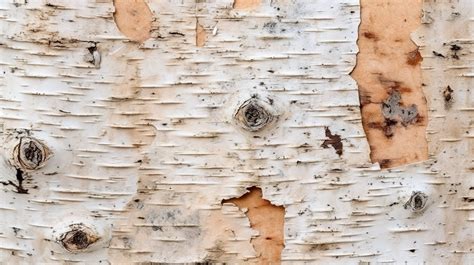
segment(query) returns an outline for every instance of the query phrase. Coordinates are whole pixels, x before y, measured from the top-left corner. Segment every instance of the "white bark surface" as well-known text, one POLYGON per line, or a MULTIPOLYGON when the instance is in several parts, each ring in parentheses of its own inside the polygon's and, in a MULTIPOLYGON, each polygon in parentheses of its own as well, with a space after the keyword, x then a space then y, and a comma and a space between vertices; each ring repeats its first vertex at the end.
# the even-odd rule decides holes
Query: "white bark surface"
POLYGON ((474 145, 472 80, 473 76, 473 9, 471 0, 447 1, 425 1, 423 24, 414 39, 423 55, 422 70, 429 110, 428 138, 430 154, 429 161, 386 170, 370 163, 368 146, 361 123, 357 85, 349 75, 356 63, 359 5, 357 0, 263 1, 257 9, 233 10, 231 0, 203 1, 147 1, 155 19, 150 39, 141 44, 127 40, 117 28, 113 18, 114 6, 111 1, 19 1, 0 3, 1 34, 0 39, 0 133, 2 144, 0 167, 1 192, 0 209, 0 262, 7 264, 130 264, 144 262, 255 262, 256 253, 249 241, 257 235, 245 214, 232 204, 221 204, 221 200, 242 196, 250 186, 262 187, 264 198, 285 208, 283 263, 374 264, 469 264, 473 259, 473 157, 474 145), (24 193, 18 193, 18 164, 13 154, 15 147, 25 136, 37 139, 51 150, 51 156, 37 169, 22 171, 24 193), (236 117, 240 105, 254 96, 274 118, 259 131, 246 130, 236 117), (59 241, 78 223, 98 237, 83 251, 68 251, 59 241), (322 148, 327 128, 342 138, 343 152, 340 157, 333 148, 322 148), (403 206, 417 190, 427 195, 426 205, 417 211, 403 206), (203 47, 196 47, 196 21, 204 28, 207 38, 203 47), (443 92, 448 85, 454 90, 450 103, 445 103, 443 92), (454 43, 462 49, 453 52, 454 43))

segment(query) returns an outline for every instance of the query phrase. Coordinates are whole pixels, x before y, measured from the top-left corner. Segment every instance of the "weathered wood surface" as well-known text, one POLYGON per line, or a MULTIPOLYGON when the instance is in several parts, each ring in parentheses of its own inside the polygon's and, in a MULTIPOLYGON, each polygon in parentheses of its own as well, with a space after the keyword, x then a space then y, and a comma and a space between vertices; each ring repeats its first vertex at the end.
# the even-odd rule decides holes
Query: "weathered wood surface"
MULTIPOLYGON (((421 91, 427 102, 423 116, 426 127, 427 160, 386 170, 371 162, 369 145, 363 127, 357 83, 349 76, 356 65, 360 8, 358 0, 303 1, 144 1, 134 0, 135 6, 123 1, 14 0, 0 2, 1 33, 0 40, 1 94, 0 122, 2 146, 0 165, 1 195, 0 262, 8 264, 62 264, 66 263, 113 264, 193 262, 264 263, 268 261, 287 263, 367 264, 365 262, 396 264, 468 264, 473 258, 473 99, 473 8, 470 0, 424 2, 421 23, 412 38, 424 60, 413 66, 416 75, 421 74, 421 91)), ((397 12, 403 1, 380 6, 386 13, 397 12)), ((403 79, 405 74, 388 72, 387 80, 403 79)), ((402 108, 414 103, 401 93, 402 108)), ((390 69, 392 61, 383 61, 381 69, 390 69)), ((403 125, 398 124, 393 134, 404 133, 403 125)), ((365 1, 361 5, 373 6, 376 1, 365 1)), ((377 56, 366 63, 381 62, 377 56)), ((400 138, 411 140, 409 134, 400 138)))

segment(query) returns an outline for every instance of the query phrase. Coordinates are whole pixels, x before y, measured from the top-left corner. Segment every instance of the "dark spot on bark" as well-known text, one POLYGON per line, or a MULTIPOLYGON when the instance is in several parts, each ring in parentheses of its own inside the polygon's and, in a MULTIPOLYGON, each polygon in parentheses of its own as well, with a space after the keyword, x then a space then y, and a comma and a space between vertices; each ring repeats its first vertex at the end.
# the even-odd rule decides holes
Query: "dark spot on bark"
POLYGON ((386 117, 382 123, 378 122, 374 122, 368 123, 368 127, 374 129, 378 129, 382 131, 387 138, 389 138, 393 137, 394 133, 394 129, 398 123, 398 120, 388 119, 386 117))
POLYGON ((252 104, 246 108, 245 113, 244 111, 245 118, 247 122, 250 127, 257 127, 264 123, 266 118, 265 116, 265 112, 262 108, 257 105, 252 104))
POLYGON ((322 251, 329 250, 337 244, 331 243, 317 243, 315 244, 311 244, 310 252, 311 251, 315 251, 317 250, 322 251))
POLYGON ((23 149, 24 157, 33 164, 37 166, 39 166, 43 159, 43 155, 41 150, 38 146, 37 144, 32 141, 30 141, 23 149))
POLYGON ((452 104, 453 100, 453 92, 454 92, 452 88, 449 85, 444 89, 443 94, 445 105, 446 108, 450 108, 452 104))
MULTIPOLYGON (((23 187, 23 182, 25 179, 23 175, 25 173, 22 170, 17 168, 16 171, 16 178, 18 182, 18 184, 17 185, 13 185, 17 188, 17 192, 23 194, 28 194, 28 190, 24 188, 23 187)), ((12 183, 11 183, 12 185, 14 184, 12 183)))
POLYGON ((451 46, 450 50, 453 51, 458 51, 462 49, 461 47, 455 44, 451 45, 451 46))
POLYGON ((390 159, 383 159, 379 161, 378 161, 381 168, 386 168, 390 167, 390 166, 392 162, 390 159))
POLYGON ((372 39, 372 40, 377 41, 378 39, 378 38, 374 33, 370 32, 364 32, 363 35, 365 38, 372 39))
POLYGON ((453 58, 458 60, 460 59, 458 54, 458 50, 459 52, 462 48, 459 46, 455 44, 452 44, 450 48, 451 51, 453 52, 452 57, 453 58))
POLYGON ((474 198, 468 197, 463 197, 463 201, 470 203, 470 202, 474 202, 474 198))
POLYGON ((268 97, 267 98, 267 99, 270 105, 273 105, 274 100, 272 98, 268 97))
POLYGON ((414 66, 420 63, 423 59, 418 49, 418 48, 413 51, 409 52, 407 58, 407 64, 414 66))
POLYGON ((172 35, 185 36, 185 34, 180 32, 169 32, 170 35, 172 35))
POLYGON ((61 6, 50 3, 46 3, 45 6, 47 7, 56 8, 54 9, 61 7, 61 6))
POLYGON ((361 91, 360 90, 359 97, 360 107, 362 108, 366 105, 371 103, 371 99, 370 95, 366 94, 365 94, 361 91))
POLYGON ((438 57, 444 58, 446 57, 442 54, 435 51, 432 51, 433 54, 438 57))
POLYGON ((154 226, 156 225, 152 226, 152 230, 155 231, 159 231, 157 230, 162 231, 163 231, 162 227, 160 226, 154 226))
POLYGON ((275 29, 277 25, 277 23, 275 22, 268 22, 264 24, 263 27, 265 29, 269 31, 267 32, 274 33, 275 33, 275 29))
POLYGON ((68 243, 76 245, 79 249, 81 249, 85 248, 89 245, 89 241, 86 233, 82 231, 76 231, 71 238, 68 243))
POLYGON ((410 249, 409 251, 413 253, 415 253, 416 249, 410 249))
POLYGON ((87 48, 88 52, 87 57, 86 55, 85 60, 89 63, 93 65, 97 68, 100 68, 101 58, 101 56, 97 48, 97 43, 94 43, 93 46, 91 46, 87 48))
POLYGON ((383 132, 386 137, 389 138, 393 137, 394 133, 394 129, 398 122, 397 120, 385 118, 384 121, 384 123, 382 127, 383 132))
POLYGON ((21 229, 16 227, 12 227, 13 231, 16 237, 18 234, 18 233, 21 229))
POLYGON ((325 148, 329 148, 329 144, 330 145, 336 150, 336 155, 337 153, 340 157, 343 153, 343 143, 342 143, 340 135, 336 134, 333 135, 329 128, 327 126, 325 129, 325 134, 329 139, 324 140, 324 141, 321 146, 321 147, 325 148))

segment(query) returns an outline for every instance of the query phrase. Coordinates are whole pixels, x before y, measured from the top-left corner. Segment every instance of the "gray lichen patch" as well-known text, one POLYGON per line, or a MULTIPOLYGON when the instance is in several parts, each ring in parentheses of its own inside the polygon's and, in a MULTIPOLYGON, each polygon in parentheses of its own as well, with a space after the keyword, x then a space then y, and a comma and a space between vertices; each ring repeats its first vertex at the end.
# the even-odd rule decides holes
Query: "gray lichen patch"
POLYGON ((402 106, 400 102, 401 100, 401 95, 399 91, 393 90, 391 94, 382 104, 382 112, 383 116, 387 119, 394 120, 399 120, 405 127, 409 124, 414 123, 417 121, 418 114, 418 110, 415 104, 405 107, 402 106))

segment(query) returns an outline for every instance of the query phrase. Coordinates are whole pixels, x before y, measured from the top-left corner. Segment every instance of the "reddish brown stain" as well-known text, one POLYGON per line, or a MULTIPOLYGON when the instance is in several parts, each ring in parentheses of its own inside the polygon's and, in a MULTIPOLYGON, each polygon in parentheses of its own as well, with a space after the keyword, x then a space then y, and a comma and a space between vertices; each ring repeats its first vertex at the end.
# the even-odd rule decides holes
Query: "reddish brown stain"
POLYGON ((233 203, 241 209, 245 208, 249 210, 245 213, 249 219, 251 227, 259 231, 260 235, 257 237, 252 239, 251 242, 257 254, 259 264, 279 264, 281 261, 281 253, 284 247, 284 220, 285 210, 283 206, 275 206, 269 201, 262 198, 262 190, 257 187, 248 188, 249 192, 238 198, 223 200, 222 203, 233 203))
POLYGON ((364 32, 363 35, 365 38, 375 40, 373 41, 377 41, 378 39, 376 35, 374 33, 370 32, 364 32))
POLYGON ((340 135, 336 134, 333 135, 329 128, 327 126, 325 129, 325 134, 328 139, 324 140, 324 141, 321 146, 324 148, 329 148, 329 144, 330 145, 336 150, 336 155, 337 153, 340 157, 343 153, 343 143, 342 143, 340 135))
POLYGON ((144 0, 114 0, 115 11, 114 14, 114 19, 119 30, 129 39, 133 41, 139 42, 143 42, 149 38, 152 26, 153 14, 144 0))
POLYGON ((379 163, 381 168, 389 168, 391 165, 392 161, 388 159, 383 159, 377 162, 379 163))
MULTIPOLYGON (((381 131, 386 136, 384 137, 390 138, 394 135, 394 131, 396 126, 398 123, 396 120, 385 118, 383 122, 373 122, 368 124, 368 128, 372 129, 376 129, 381 131)), ((385 160, 387 159, 383 159, 381 160, 385 160)))
POLYGON ((423 59, 418 49, 418 48, 408 53, 407 60, 407 64, 414 66, 415 65, 419 64, 423 59))

